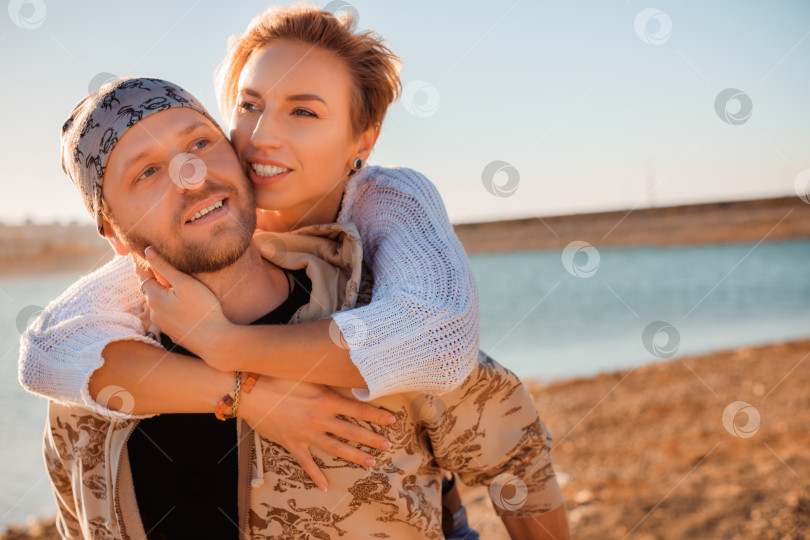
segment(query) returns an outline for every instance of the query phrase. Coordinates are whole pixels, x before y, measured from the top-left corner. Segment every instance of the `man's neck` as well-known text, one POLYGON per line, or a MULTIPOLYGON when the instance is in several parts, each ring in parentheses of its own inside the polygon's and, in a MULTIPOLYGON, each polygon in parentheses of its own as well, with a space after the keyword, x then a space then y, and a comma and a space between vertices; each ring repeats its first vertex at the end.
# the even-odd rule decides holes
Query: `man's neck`
POLYGON ((249 324, 281 305, 288 298, 289 292, 287 276, 282 269, 263 259, 252 242, 240 259, 232 265, 217 272, 196 275, 195 277, 207 286, 219 300, 224 314, 232 322, 238 324, 249 324))

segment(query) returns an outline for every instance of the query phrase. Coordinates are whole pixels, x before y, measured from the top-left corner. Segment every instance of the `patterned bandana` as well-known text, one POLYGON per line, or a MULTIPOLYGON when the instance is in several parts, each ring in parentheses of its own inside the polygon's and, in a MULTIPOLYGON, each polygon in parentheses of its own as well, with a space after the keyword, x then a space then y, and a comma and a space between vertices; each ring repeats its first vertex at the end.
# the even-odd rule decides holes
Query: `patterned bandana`
POLYGON ((126 130, 149 115, 174 107, 187 107, 197 111, 219 126, 197 99, 178 86, 160 79, 129 77, 108 83, 86 97, 78 104, 62 127, 61 145, 62 167, 80 191, 87 209, 95 218, 99 234, 103 235, 103 220, 101 214, 102 185, 107 162, 115 145, 126 130))

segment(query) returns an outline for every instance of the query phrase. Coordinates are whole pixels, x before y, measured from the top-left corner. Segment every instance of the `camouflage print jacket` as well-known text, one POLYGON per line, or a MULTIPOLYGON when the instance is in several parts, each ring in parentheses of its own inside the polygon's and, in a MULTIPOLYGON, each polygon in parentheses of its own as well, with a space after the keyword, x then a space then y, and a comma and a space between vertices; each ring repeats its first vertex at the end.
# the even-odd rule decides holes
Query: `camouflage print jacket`
MULTIPOLYGON (((238 505, 242 537, 251 539, 344 538, 441 538, 441 469, 457 472, 467 485, 488 485, 497 513, 521 517, 542 513, 563 504, 552 466, 551 439, 528 392, 516 376, 481 352, 478 364, 460 387, 439 397, 412 392, 386 396, 369 402, 392 412, 398 420, 391 426, 378 426, 355 420, 351 421, 384 434, 393 444, 388 451, 374 451, 378 462, 369 469, 333 457, 313 447, 314 458, 330 480, 329 492, 321 493, 289 453, 277 443, 259 436, 241 419, 238 425, 238 505)), ((126 442, 140 420, 103 415, 50 401, 44 440, 44 454, 58 508, 57 527, 64 538, 145 538, 145 532, 138 513, 126 442)), ((351 224, 308 227, 292 234, 258 233, 255 238, 263 257, 290 270, 305 267, 312 282, 312 300, 295 314, 292 322, 316 320, 370 301, 373 277, 363 261, 359 235, 351 224)), ((343 395, 353 397, 348 389, 332 388, 343 395)))

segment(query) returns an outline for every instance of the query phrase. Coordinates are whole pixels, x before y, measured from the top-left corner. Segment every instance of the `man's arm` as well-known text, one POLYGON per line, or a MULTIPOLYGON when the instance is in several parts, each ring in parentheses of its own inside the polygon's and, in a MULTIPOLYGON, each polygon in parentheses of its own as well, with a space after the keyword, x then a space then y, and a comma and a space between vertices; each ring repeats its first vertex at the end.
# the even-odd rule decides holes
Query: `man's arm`
POLYGON ((486 486, 496 512, 503 521, 513 539, 569 539, 568 528, 563 497, 555 476, 551 456, 551 439, 526 388, 514 374, 487 356, 482 354, 475 368, 460 388, 442 396, 433 396, 431 410, 440 412, 425 421, 438 464, 444 469, 456 472, 465 484, 486 486))
POLYGON ((564 503, 555 509, 539 515, 528 517, 518 517, 500 516, 512 540, 570 540, 569 524, 564 503))

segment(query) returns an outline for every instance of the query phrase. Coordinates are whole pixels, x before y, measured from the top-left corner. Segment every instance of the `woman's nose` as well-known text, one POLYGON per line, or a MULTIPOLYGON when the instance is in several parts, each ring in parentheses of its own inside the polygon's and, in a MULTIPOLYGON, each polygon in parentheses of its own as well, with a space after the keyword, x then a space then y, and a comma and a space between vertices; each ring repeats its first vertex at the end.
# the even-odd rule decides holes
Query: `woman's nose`
POLYGON ((199 189, 203 186, 207 177, 207 168, 204 161, 193 154, 187 153, 180 153, 173 157, 169 165, 169 174, 178 191, 180 192, 191 191, 199 189))
POLYGON ((258 148, 265 147, 277 148, 281 146, 282 138, 282 133, 279 123, 274 119, 272 114, 265 112, 260 117, 254 129, 251 137, 251 141, 254 146, 258 148))

